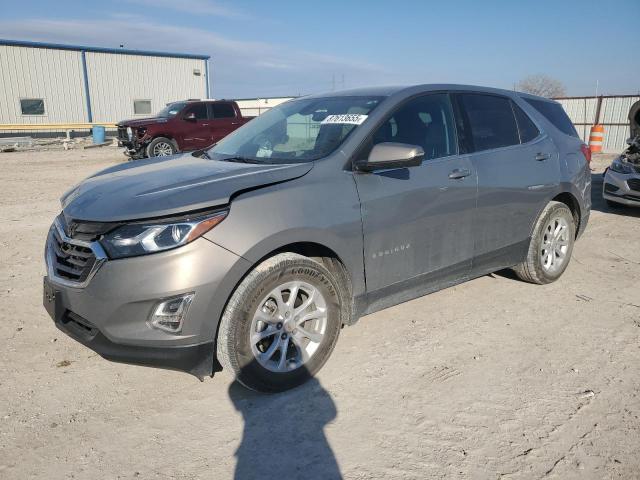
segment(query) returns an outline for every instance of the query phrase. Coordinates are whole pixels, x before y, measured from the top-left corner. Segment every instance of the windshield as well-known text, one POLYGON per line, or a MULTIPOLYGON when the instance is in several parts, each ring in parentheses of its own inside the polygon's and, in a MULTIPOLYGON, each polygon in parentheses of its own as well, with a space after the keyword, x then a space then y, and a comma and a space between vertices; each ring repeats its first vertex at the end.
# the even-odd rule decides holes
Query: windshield
POLYGON ((175 102, 169 104, 158 113, 157 117, 169 118, 173 117, 179 113, 186 105, 186 102, 175 102))
POLYGON ((211 158, 222 160, 226 158, 246 159, 259 163, 292 163, 312 161, 329 155, 345 140, 350 133, 367 119, 368 115, 381 101, 382 97, 344 97, 317 98, 300 99, 287 102, 271 109, 234 132, 215 145, 208 153, 211 158))

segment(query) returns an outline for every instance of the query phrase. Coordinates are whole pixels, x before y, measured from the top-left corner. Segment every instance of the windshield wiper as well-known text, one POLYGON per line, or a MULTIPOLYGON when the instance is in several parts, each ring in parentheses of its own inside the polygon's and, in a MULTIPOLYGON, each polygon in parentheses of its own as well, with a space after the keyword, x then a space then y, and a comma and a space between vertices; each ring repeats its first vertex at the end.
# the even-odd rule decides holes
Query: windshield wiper
POLYGON ((255 159, 246 157, 238 156, 233 156, 231 157, 224 158, 219 160, 224 161, 226 161, 240 163, 254 164, 258 164, 263 163, 262 161, 255 159))

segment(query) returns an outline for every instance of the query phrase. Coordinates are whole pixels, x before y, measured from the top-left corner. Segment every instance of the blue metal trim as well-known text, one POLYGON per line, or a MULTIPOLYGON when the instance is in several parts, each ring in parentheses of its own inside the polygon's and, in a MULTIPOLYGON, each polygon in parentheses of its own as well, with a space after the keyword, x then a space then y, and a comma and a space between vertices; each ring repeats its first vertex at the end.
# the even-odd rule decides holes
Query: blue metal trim
POLYGON ((206 99, 210 99, 210 87, 209 68, 209 59, 205 60, 205 66, 206 86, 206 99))
POLYGON ((93 122, 91 103, 90 96, 89 84, 87 67, 85 51, 83 49, 81 52, 81 58, 83 74, 84 87, 85 93, 88 122, 91 123, 93 122))
POLYGON ((160 52, 141 50, 118 49, 112 48, 94 47, 78 45, 68 45, 44 42, 22 41, 18 40, 0 39, 0 45, 39 48, 92 52, 118 54, 123 54, 162 57, 181 58, 194 59, 209 60, 211 56, 205 55, 167 52, 160 52))

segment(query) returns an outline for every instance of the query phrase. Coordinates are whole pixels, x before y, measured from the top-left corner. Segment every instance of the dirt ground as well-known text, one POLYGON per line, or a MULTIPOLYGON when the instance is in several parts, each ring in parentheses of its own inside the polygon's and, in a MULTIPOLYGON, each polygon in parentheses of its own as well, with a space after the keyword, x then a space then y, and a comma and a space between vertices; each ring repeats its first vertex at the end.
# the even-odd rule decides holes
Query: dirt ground
POLYGON ((42 252, 46 231, 59 209, 58 196, 88 174, 123 160, 120 151, 109 147, 94 150, 0 153, 2 188, 0 199, 0 479, 90 479, 143 478, 213 479, 292 478, 405 479, 448 478, 640 478, 640 210, 609 210, 600 198, 601 173, 611 157, 601 156, 594 161, 594 208, 588 229, 575 248, 571 264, 559 282, 545 286, 529 285, 502 273, 487 276, 363 318, 357 325, 343 330, 334 354, 315 381, 288 393, 268 397, 251 394, 234 384, 224 372, 202 383, 187 374, 111 363, 58 332, 41 305, 42 252))

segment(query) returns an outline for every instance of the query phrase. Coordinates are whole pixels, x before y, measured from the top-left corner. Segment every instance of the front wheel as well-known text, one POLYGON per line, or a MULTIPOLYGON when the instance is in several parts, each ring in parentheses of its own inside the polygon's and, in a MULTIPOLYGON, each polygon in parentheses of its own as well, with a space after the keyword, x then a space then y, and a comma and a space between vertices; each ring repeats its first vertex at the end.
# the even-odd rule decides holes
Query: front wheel
POLYGON ((513 268, 520 279, 531 283, 544 284, 550 283, 558 279, 567 267, 570 260, 574 244, 576 227, 573 215, 567 206, 560 202, 552 201, 547 205, 538 218, 531 238, 526 260, 513 268))
POLYGON ((147 147, 147 153, 146 151, 148 157, 155 157, 168 156, 176 154, 177 150, 174 144, 170 139, 162 137, 157 137, 151 141, 147 147))
POLYGON ((341 326, 341 302, 340 285, 332 273, 322 264, 312 259, 293 253, 282 253, 266 260, 249 273, 236 289, 229 301, 221 320, 217 343, 217 356, 224 369, 232 373, 240 383, 251 389, 262 392, 279 392, 300 385, 316 373, 324 364, 330 355, 337 341, 341 326))

